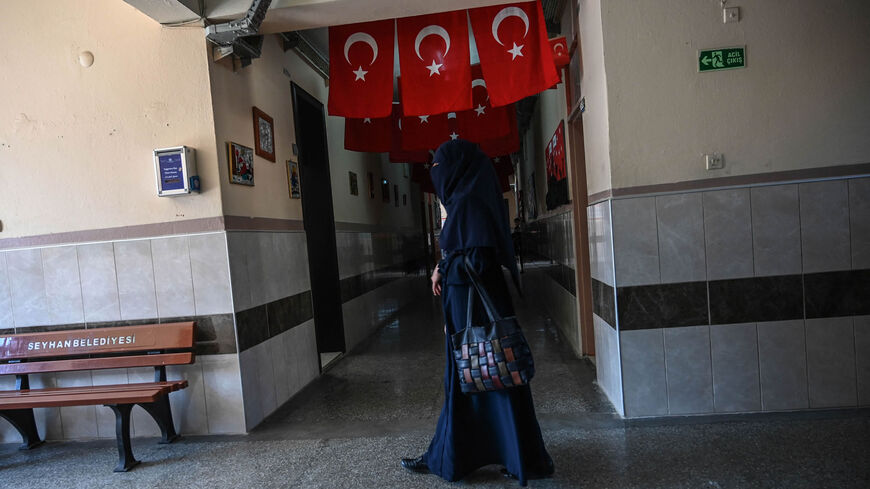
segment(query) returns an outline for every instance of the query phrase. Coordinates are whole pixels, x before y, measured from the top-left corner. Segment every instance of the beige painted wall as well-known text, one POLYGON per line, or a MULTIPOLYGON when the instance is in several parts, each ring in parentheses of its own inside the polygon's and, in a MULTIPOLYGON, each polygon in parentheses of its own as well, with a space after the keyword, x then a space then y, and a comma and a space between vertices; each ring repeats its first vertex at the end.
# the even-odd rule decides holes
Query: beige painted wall
MULTIPOLYGON (((287 187, 286 160, 293 158, 291 149, 296 137, 293 116, 291 82, 295 82, 303 89, 326 105, 329 89, 325 80, 293 51, 284 52, 279 37, 266 36, 261 57, 245 68, 233 73, 230 63, 223 61, 210 64, 217 142, 224 199, 224 213, 230 215, 292 219, 302 219, 301 200, 290 199, 287 187), (276 164, 255 155, 255 187, 229 184, 226 142, 231 141, 251 147, 255 146, 251 109, 255 105, 273 118, 276 137, 276 164)), ((411 200, 410 179, 405 177, 402 166, 389 163, 384 155, 346 151, 344 147, 344 118, 328 116, 326 121, 335 218, 339 222, 402 226, 412 226, 415 201, 411 200), (394 183, 399 185, 400 207, 395 207, 392 198, 389 205, 382 202, 379 181, 384 176, 390 181, 391 192, 394 183), (349 189, 349 170, 357 173, 359 196, 351 196, 349 189), (376 182, 376 199, 369 199, 367 174, 371 170, 376 182), (408 194, 408 206, 402 206, 401 195, 408 194)))
POLYGON ((206 42, 201 28, 164 28, 122 1, 96 0, 85 2, 61 2, 50 0, 34 0, 25 2, 0 1, 0 99, 0 221, 4 222, 0 239, 79 230, 192 219, 221 215, 221 210, 206 56, 206 42), (152 150, 179 144, 196 148, 203 194, 177 197, 156 197, 152 150), (81 51, 92 51, 95 61, 90 68, 78 64, 81 51))
POLYGON ((607 74, 605 69, 603 36, 601 14, 601 0, 579 0, 579 42, 581 50, 582 69, 581 78, 581 96, 586 98, 586 109, 583 115, 583 125, 588 194, 593 194, 611 188, 610 130, 609 126, 607 74))
MULTIPOLYGON (((864 0, 795 0, 790 2, 757 0, 739 1, 742 20, 735 24, 723 24, 719 1, 673 0, 654 2, 610 0, 603 2, 604 49, 610 129, 610 150, 613 188, 776 171, 870 162, 870 63, 866 62, 870 38, 870 4, 864 0), (713 73, 697 73, 696 50, 746 44, 747 68, 713 73), (709 152, 724 153, 725 170, 706 171, 702 154, 709 152)), ((587 136, 587 161, 594 165, 598 157, 588 157, 598 139, 587 136)), ((590 170, 590 193, 602 188, 596 172, 590 170)), ((600 109, 587 95, 588 115, 600 109)))

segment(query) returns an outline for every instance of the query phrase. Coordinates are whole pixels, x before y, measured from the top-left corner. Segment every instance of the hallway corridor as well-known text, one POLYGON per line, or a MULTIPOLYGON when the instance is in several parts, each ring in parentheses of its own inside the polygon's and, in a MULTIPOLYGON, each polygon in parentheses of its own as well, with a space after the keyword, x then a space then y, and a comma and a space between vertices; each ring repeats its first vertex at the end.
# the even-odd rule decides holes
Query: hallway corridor
MULTIPOLYGON (((113 474, 110 468, 116 454, 113 440, 50 443, 29 452, 19 452, 14 444, 0 446, 0 486, 13 488, 39 487, 221 487, 370 488, 515 487, 517 483, 503 479, 497 467, 489 467, 458 484, 448 484, 434 476, 413 474, 399 467, 399 457, 417 455, 426 449, 438 415, 442 396, 443 340, 438 302, 422 297, 326 372, 247 436, 189 436, 172 445, 158 446, 153 439, 134 439, 134 451, 143 464, 129 473, 113 474)), ((529 482, 530 487, 553 488, 586 487, 590 488, 807 487, 868 487, 870 418, 846 409, 837 415, 800 413, 705 424, 686 420, 624 423, 594 384, 594 370, 584 361, 578 360, 561 341, 554 326, 526 301, 518 301, 518 314, 535 353, 538 372, 532 387, 544 436, 557 467, 553 479, 529 482)))

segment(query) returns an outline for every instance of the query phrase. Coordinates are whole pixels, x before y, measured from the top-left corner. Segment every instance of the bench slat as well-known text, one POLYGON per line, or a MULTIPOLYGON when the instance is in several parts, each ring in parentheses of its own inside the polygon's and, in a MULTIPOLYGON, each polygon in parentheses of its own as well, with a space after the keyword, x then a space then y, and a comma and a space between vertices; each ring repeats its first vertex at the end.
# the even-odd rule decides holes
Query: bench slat
POLYGON ((93 370, 117 368, 148 367, 171 365, 179 365, 192 364, 194 360, 194 354, 190 351, 189 352, 175 353, 149 355, 72 359, 37 362, 30 362, 7 364, 0 364, 0 375, 28 374, 85 370, 93 370))
POLYGON ((169 389, 170 393, 187 387, 188 383, 185 379, 175 381, 144 383, 106 385, 52 388, 24 390, 16 390, 0 391, 0 409, 4 409, 4 403, 9 399, 29 398, 51 396, 79 394, 84 393, 107 393, 133 391, 145 389, 169 389))
POLYGON ((21 409, 45 407, 56 407, 111 404, 128 404, 153 402, 163 395, 168 394, 168 388, 154 388, 150 389, 109 393, 99 392, 66 395, 25 397, 15 399, 4 399, 0 408, 5 409, 21 409))

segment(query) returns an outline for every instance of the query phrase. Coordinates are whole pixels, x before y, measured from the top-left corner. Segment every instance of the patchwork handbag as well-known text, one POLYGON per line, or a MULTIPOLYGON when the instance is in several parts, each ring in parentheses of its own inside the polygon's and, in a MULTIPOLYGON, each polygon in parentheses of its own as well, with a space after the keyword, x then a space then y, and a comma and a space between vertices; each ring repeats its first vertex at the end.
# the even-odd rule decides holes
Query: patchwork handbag
POLYGON ((451 335, 454 359, 462 392, 466 394, 502 390, 510 387, 528 384, 534 375, 535 370, 530 348, 515 317, 501 318, 476 272, 467 257, 465 257, 465 268, 471 283, 469 290, 467 320, 466 328, 451 335), (489 324, 477 325, 472 324, 474 296, 479 297, 489 319, 489 324))

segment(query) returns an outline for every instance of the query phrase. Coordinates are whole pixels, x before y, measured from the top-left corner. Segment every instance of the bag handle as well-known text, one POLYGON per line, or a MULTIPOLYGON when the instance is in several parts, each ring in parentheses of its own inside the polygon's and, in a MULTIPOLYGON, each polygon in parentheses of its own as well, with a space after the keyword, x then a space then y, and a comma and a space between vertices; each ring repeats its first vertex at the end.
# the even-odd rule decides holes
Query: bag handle
MULTIPOLYGON (((497 311, 493 302, 486 290, 482 286, 480 277, 475 270, 469 258, 464 255, 464 263, 467 275, 468 275, 474 290, 480 298, 482 302, 490 321, 495 322, 502 319, 501 315, 497 311)), ((472 302, 473 295, 471 287, 469 291, 468 317, 469 327, 471 324, 472 302)))

